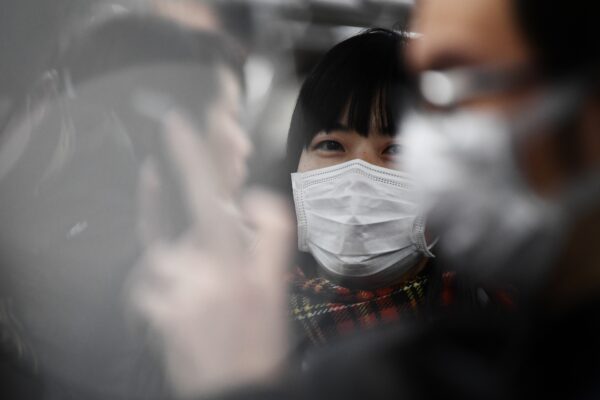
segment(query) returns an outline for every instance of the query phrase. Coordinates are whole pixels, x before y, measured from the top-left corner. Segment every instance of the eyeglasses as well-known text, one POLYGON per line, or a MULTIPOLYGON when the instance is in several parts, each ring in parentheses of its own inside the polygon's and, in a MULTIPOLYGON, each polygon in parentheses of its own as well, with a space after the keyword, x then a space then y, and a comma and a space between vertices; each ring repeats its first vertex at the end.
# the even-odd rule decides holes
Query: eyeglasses
POLYGON ((435 108, 446 109, 451 109, 463 103, 480 99, 489 96, 497 95, 528 86, 536 82, 538 76, 531 67, 523 66, 514 67, 488 66, 486 67, 474 67, 458 68, 441 71, 437 70, 425 71, 418 76, 418 84, 419 96, 426 104, 435 108))

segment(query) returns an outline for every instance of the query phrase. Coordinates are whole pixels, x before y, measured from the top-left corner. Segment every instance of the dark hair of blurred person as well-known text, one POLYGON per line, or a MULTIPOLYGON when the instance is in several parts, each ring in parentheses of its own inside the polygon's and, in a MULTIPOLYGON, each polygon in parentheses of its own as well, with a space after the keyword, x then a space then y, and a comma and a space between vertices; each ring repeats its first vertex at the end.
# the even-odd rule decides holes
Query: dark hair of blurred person
MULTIPOLYGON (((170 179, 161 151, 161 117, 170 110, 179 110, 192 118, 208 144, 227 148, 231 158, 229 167, 214 159, 215 167, 224 169, 223 190, 232 195, 243 178, 248 142, 237 122, 243 80, 236 50, 230 43, 212 34, 188 31, 166 20, 144 16, 126 15, 107 20, 82 32, 57 59, 55 69, 47 72, 34 92, 29 94, 5 131, 0 156, 0 219, 6 228, 0 235, 2 259, 1 302, 3 312, 1 320, 3 361, 8 393, 19 398, 151 398, 165 395, 160 363, 144 350, 149 338, 139 337, 124 315, 123 284, 140 253, 137 237, 137 194, 139 167, 148 158, 157 159, 170 179), (37 384, 19 380, 29 373, 37 384), (226 123, 230 129, 221 129, 220 123, 226 123)), ((168 180, 162 183, 174 193, 177 185, 168 180)), ((173 235, 185 227, 171 226, 173 235)), ((178 223, 185 224, 185 216, 179 216, 178 223)))
MULTIPOLYGON (((539 0, 527 1, 514 0, 513 5, 521 30, 527 38, 527 44, 531 48, 535 65, 542 79, 550 81, 572 81, 574 77, 578 77, 592 92, 597 89, 597 84, 599 80, 598 67, 600 63, 600 45, 596 39, 598 35, 597 15, 600 8, 591 6, 580 0, 564 5, 543 5, 539 0)), ((580 170, 585 162, 580 150, 578 150, 577 135, 572 135, 572 130, 577 130, 579 122, 575 120, 567 121, 565 128, 557 134, 558 141, 559 156, 564 167, 572 173, 580 170)))
POLYGON ((578 0, 571 3, 567 6, 558 4, 548 5, 539 0, 525 1, 515 0, 513 4, 521 30, 526 36, 529 44, 533 50, 537 65, 546 76, 563 77, 569 74, 588 72, 600 63, 600 45, 596 39, 598 35, 597 18, 598 7, 589 4, 584 0, 578 0))

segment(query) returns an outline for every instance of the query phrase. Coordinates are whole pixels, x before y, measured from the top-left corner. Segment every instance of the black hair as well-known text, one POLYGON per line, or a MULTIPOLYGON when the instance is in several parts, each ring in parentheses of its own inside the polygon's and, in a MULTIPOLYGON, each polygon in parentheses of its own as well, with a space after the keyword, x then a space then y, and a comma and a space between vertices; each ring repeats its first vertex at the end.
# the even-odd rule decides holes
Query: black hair
POLYGON ((550 2, 542 0, 514 0, 514 8, 523 33, 532 47, 541 71, 551 77, 561 77, 567 75, 587 73, 597 69, 600 65, 600 27, 598 20, 600 8, 596 2, 587 0, 572 0, 567 3, 561 2, 550 2))
POLYGON ((348 113, 347 127, 366 137, 372 128, 376 128, 384 134, 391 136, 396 135, 396 126, 400 111, 397 88, 408 81, 406 72, 401 60, 401 47, 404 41, 403 33, 379 28, 373 28, 340 43, 334 47, 326 54, 309 75, 302 86, 292 118, 288 135, 287 150, 288 169, 292 172, 296 170, 301 154, 318 132, 332 130, 347 109, 348 113))

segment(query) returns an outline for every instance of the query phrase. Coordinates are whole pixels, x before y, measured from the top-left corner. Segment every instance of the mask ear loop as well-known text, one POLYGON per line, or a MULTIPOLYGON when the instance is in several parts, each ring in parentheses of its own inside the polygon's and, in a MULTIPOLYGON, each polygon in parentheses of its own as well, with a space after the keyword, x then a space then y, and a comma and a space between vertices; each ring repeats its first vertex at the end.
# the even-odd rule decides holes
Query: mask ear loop
POLYGON ((308 230, 305 210, 304 197, 304 190, 305 190, 302 176, 296 173, 291 175, 293 196, 295 205, 297 220, 298 250, 305 252, 309 251, 307 243, 307 230, 308 230))
POLYGON ((430 251, 437 243, 439 238, 435 238, 432 244, 428 245, 425 235, 426 219, 425 215, 420 215, 415 218, 413 229, 414 234, 413 241, 417 247, 417 248, 425 257, 429 258, 433 258, 437 257, 430 251))

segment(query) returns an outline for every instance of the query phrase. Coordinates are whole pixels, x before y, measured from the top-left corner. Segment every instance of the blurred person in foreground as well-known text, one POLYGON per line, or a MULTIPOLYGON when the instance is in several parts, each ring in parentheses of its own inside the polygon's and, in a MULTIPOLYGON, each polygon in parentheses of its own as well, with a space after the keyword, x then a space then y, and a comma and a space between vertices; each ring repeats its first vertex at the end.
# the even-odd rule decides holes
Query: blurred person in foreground
POLYGON ((39 84, 37 92, 28 95, 4 132, 0 155, 0 220, 5 228, 1 234, 0 327, 3 398, 100 399, 167 398, 199 386, 204 391, 271 374, 285 353, 285 323, 268 324, 285 318, 284 291, 281 284, 286 253, 287 233, 285 208, 265 193, 242 196, 246 159, 252 147, 240 123, 243 81, 238 55, 228 42, 215 35, 189 31, 162 19, 131 15, 109 19, 80 33, 39 84), (190 380, 186 375, 188 364, 202 370, 190 380), (183 312, 188 305, 195 304, 196 316, 183 312), (191 168, 193 174, 179 176, 179 168, 191 168), (244 310, 228 308, 229 304, 246 304, 244 310), (158 295, 167 312, 154 301, 158 295), (171 329, 170 341, 162 331, 171 329), (219 353, 211 360, 210 351, 219 353))
MULTIPOLYGON (((522 311, 505 326, 505 338, 495 346, 482 346, 496 357, 485 370, 489 384, 498 386, 497 395, 509 398, 529 398, 553 395, 570 398, 596 398, 600 396, 600 158, 600 47, 598 43, 597 4, 584 1, 555 4, 534 0, 500 0, 472 1, 422 0, 416 8, 412 29, 423 37, 412 42, 406 57, 420 87, 416 112, 407 117, 407 163, 431 200, 430 226, 441 236, 439 253, 481 281, 508 282, 518 287, 522 311)), ((500 318, 494 318, 489 325, 499 324, 500 318)))

